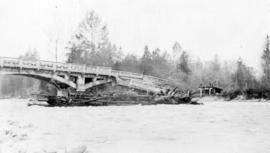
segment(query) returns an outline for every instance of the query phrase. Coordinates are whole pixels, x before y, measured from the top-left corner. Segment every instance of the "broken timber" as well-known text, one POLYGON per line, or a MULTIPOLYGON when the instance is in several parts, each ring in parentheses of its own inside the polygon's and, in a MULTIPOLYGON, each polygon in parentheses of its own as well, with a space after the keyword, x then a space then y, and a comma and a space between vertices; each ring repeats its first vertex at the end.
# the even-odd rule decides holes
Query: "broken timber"
POLYGON ((139 104, 144 105, 167 104, 199 104, 199 103, 192 101, 192 99, 189 92, 186 93, 176 88, 175 89, 157 94, 153 95, 122 95, 106 94, 102 95, 98 94, 80 93, 74 92, 76 93, 69 93, 65 95, 65 94, 61 96, 45 96, 43 95, 41 96, 47 98, 47 103, 51 106, 96 106, 117 105, 135 105, 139 104))

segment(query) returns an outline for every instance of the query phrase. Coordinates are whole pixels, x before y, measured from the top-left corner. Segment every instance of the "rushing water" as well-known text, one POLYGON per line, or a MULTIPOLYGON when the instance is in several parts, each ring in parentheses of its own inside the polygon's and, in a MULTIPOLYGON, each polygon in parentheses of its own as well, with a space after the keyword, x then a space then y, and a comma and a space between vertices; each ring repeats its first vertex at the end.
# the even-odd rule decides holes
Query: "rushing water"
POLYGON ((168 153, 172 152, 191 153, 263 153, 270 152, 270 103, 266 102, 262 103, 254 102, 207 102, 203 105, 182 105, 124 106, 84 107, 61 107, 27 106, 27 100, 0 100, 0 153, 17 152, 47 152, 51 151, 60 152, 65 152, 73 147, 86 146, 89 152, 98 153, 112 153, 116 152, 125 153, 168 153))

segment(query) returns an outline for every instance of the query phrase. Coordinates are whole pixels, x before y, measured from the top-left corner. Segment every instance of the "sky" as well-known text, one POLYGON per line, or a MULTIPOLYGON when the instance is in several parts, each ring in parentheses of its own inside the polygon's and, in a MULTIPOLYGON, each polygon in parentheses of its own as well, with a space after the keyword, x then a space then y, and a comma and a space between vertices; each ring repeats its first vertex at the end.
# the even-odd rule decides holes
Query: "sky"
POLYGON ((192 56, 196 58, 198 57, 202 60, 211 60, 215 55, 219 56, 221 60, 228 60, 232 61, 240 58, 249 65, 258 69, 266 35, 270 33, 270 0, 42 0, 0 0, 0 56, 17 57, 23 54, 31 48, 36 48, 40 53, 41 60, 55 60, 55 51, 56 45, 58 52, 58 61, 65 61, 67 51, 65 48, 72 35, 76 30, 80 21, 81 21, 87 11, 93 10, 101 17, 103 22, 108 26, 110 41, 121 47, 125 54, 132 53, 140 56, 143 52, 144 45, 148 45, 151 50, 157 48, 171 52, 174 42, 178 41, 185 50, 189 51, 192 56))

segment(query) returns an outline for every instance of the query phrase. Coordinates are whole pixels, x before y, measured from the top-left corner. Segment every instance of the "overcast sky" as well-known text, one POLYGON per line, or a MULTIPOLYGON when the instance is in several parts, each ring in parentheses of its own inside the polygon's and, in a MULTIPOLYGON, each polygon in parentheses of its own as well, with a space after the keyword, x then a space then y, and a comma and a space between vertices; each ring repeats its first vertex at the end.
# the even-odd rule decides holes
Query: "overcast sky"
POLYGON ((36 48, 40 53, 42 59, 47 60, 55 60, 55 39, 59 40, 58 47, 60 60, 64 60, 65 48, 67 42, 88 10, 95 10, 97 13, 108 26, 111 41, 122 48, 125 53, 132 52, 141 55, 146 44, 152 49, 158 48, 171 52, 173 43, 177 40, 184 49, 188 50, 193 56, 197 56, 204 60, 208 60, 214 57, 215 53, 219 55, 221 59, 234 60, 240 57, 251 66, 258 67, 264 41, 266 34, 270 34, 270 1, 266 0, 132 0, 43 0, 0 0, 0 56, 7 56, 16 57, 22 54, 30 48, 36 48))

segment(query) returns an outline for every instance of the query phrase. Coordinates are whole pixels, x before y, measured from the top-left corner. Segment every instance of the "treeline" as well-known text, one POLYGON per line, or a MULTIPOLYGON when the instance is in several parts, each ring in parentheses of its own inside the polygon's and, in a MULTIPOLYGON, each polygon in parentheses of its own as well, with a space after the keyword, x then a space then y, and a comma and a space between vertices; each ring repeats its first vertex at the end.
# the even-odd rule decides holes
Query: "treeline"
POLYGON ((232 84, 223 92, 223 96, 228 98, 231 99, 235 98, 240 95, 244 96, 246 98, 263 98, 270 99, 270 47, 269 49, 270 41, 269 37, 267 34, 265 42, 265 46, 262 53, 261 60, 262 65, 261 66, 263 74, 259 77, 255 77, 254 75, 254 71, 251 67, 247 67, 241 60, 237 62, 237 68, 231 77, 232 81, 232 84))
POLYGON ((200 84, 206 85, 211 83, 224 89, 223 96, 230 98, 234 98, 239 95, 243 95, 247 97, 266 98, 270 98, 269 92, 270 70, 269 36, 266 39, 266 44, 261 58, 263 71, 262 77, 258 77, 254 75, 255 73, 254 69, 248 66, 240 59, 237 61, 221 61, 216 54, 211 61, 202 61, 198 58, 191 55, 178 42, 172 43, 172 48, 167 51, 162 50, 158 48, 150 49, 147 45, 143 48, 143 54, 140 56, 133 54, 124 55, 121 48, 110 42, 108 35, 108 31, 107 27, 97 15, 92 11, 87 13, 85 17, 79 25, 77 30, 72 37, 68 44, 67 62, 103 66, 109 66, 116 70, 121 70, 150 75, 170 80, 172 82, 177 86, 183 89, 190 90, 196 90, 200 84))
POLYGON ((213 60, 208 62, 203 62, 199 59, 195 59, 186 51, 182 47, 179 42, 172 43, 172 47, 170 52, 159 49, 160 48, 151 49, 146 45, 143 49, 143 54, 140 56, 133 54, 124 55, 120 46, 119 48, 109 40, 108 33, 108 28, 96 14, 93 10, 87 13, 85 17, 79 25, 77 30, 73 35, 68 44, 67 63, 74 63, 103 66, 109 66, 116 70, 121 70, 150 75, 171 80, 173 82, 178 86, 185 89, 196 89, 200 83, 206 84, 204 83, 214 82, 220 86, 225 87, 230 83, 229 75, 231 75, 231 67, 229 70, 230 63, 221 63, 217 55, 213 60))
MULTIPOLYGON (((214 59, 207 61, 203 61, 199 58, 192 55, 181 46, 179 42, 172 42, 172 46, 167 50, 162 50, 159 48, 149 48, 148 45, 142 46, 143 55, 139 56, 135 54, 124 54, 121 48, 110 41, 109 36, 108 27, 94 11, 89 11, 85 16, 83 20, 79 23, 78 28, 67 44, 67 63, 72 63, 101 66, 109 66, 116 70, 128 71, 167 79, 176 86, 184 90, 197 90, 200 85, 204 85, 213 84, 224 89, 222 95, 231 99, 236 97, 242 95, 248 98, 270 98, 270 54, 269 47, 270 41, 268 35, 266 38, 265 46, 263 50, 261 59, 263 73, 261 77, 255 76, 255 72, 254 69, 248 66, 240 59, 237 61, 221 61, 217 55, 212 58, 214 59)), ((10 76, 2 79, 1 91, 2 95, 10 94, 14 96, 24 94, 21 92, 42 90, 46 89, 46 83, 36 82, 31 79, 22 77, 18 79, 18 76, 10 76), (26 89, 34 89, 32 90, 24 90, 26 89)), ((39 59, 37 51, 30 51, 19 58, 30 60, 37 60, 39 59)), ((23 93, 26 95, 30 93, 23 93)))

